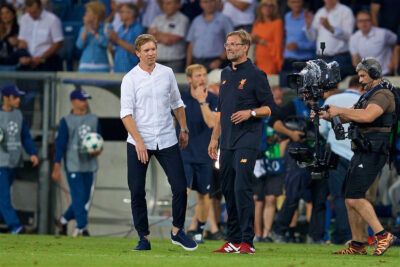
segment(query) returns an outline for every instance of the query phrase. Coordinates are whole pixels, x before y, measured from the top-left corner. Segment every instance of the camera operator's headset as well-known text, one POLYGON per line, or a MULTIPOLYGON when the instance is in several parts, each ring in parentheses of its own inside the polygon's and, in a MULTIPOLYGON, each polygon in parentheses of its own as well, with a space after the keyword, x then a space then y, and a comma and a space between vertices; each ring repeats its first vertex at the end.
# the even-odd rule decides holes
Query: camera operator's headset
POLYGON ((371 79, 375 80, 381 77, 381 75, 379 71, 377 69, 373 68, 367 63, 366 59, 362 59, 362 61, 360 62, 367 70, 368 75, 372 78, 371 79))

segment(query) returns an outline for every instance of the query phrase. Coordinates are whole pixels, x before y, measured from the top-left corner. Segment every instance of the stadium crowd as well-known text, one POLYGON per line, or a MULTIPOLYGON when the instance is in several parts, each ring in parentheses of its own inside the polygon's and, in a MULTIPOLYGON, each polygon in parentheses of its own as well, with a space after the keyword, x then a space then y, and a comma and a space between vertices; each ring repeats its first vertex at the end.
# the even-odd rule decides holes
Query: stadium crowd
POLYGON ((158 42, 158 52, 159 62, 172 68, 174 72, 183 73, 186 66, 197 63, 205 65, 208 71, 221 68, 227 65, 224 43, 226 34, 234 30, 242 28, 251 33, 253 46, 250 56, 258 67, 268 74, 280 74, 281 86, 286 87, 286 74, 295 71, 291 64, 296 61, 305 61, 321 56, 320 42, 324 41, 327 45, 324 54, 326 60, 331 61, 335 60, 340 64, 343 77, 354 74, 354 69, 361 59, 370 56, 376 57, 382 65, 384 75, 397 75, 399 66, 399 21, 395 12, 399 7, 398 1, 384 0, 345 1, 331 0, 290 0, 285 1, 269 0, 231 0, 227 1, 213 0, 196 0, 192 1, 180 0, 104 0, 100 1, 76 0, 58 1, 60 0, 24 1, 6 0, 2 1, 0 29, 1 48, 0 55, 0 64, 3 69, 30 70, 76 70, 82 72, 129 72, 138 62, 133 43, 140 34, 149 33, 155 36, 158 42), (80 63, 74 65, 74 59, 80 63))
MULTIPOLYGON (((228 65, 225 47, 233 44, 226 43, 226 35, 234 30, 243 29, 251 34, 252 50, 249 56, 265 74, 280 75, 280 87, 273 87, 272 91, 276 104, 281 105, 281 113, 264 120, 260 152, 254 172, 255 242, 304 242, 298 233, 299 202, 304 203, 306 221, 309 225, 310 242, 320 244, 329 242, 341 244, 351 239, 350 227, 342 212, 346 212, 338 184, 343 184, 343 180, 332 181, 333 177, 342 176, 344 167, 326 180, 314 181, 307 170, 299 168, 287 153, 287 146, 312 146, 306 135, 308 129, 290 128, 286 123, 288 117, 308 117, 310 112, 306 105, 296 98, 282 105, 287 74, 299 71, 292 66, 293 62, 306 61, 320 57, 329 62, 336 61, 340 64, 342 77, 354 75, 356 66, 366 57, 375 57, 381 65, 383 75, 397 75, 399 71, 400 51, 400 20, 396 13, 400 7, 400 2, 387 0, 342 1, 334 0, 289 0, 285 1, 269 0, 162 0, 44 1, 36 0, 14 1, 8 0, 0 7, 0 70, 56 71, 66 69, 82 72, 114 72, 127 73, 139 63, 134 43, 137 37, 146 32, 157 38, 158 63, 170 67, 176 73, 186 73, 190 87, 182 98, 186 106, 197 105, 194 111, 210 129, 213 121, 216 97, 219 93, 220 70, 228 65), (333 233, 329 237, 330 218, 336 214, 336 222, 333 233), (74 65, 62 64, 75 58, 80 62, 74 65), (319 45, 322 41, 327 44, 323 56, 319 45), (207 87, 210 93, 195 91, 199 87, 207 87)), ((200 155, 183 153, 186 174, 191 173, 191 188, 197 190, 200 202, 189 232, 197 242, 204 242, 203 235, 207 214, 211 229, 206 238, 220 240, 225 238, 223 230, 218 224, 221 220, 221 186, 218 180, 218 162, 211 162, 209 157, 202 162, 192 162, 200 155), (197 188, 192 188, 192 181, 204 178, 198 176, 209 175, 208 184, 197 184, 197 188), (197 163, 208 165, 202 170, 197 163)), ((392 204, 394 216, 400 226, 399 191, 399 180, 396 175, 391 187, 385 184, 388 197, 380 202, 392 204)), ((329 129, 325 129, 325 136, 335 152, 342 158, 341 162, 345 167, 351 157, 348 151, 335 151, 335 142, 330 143, 328 136, 329 129)), ((350 78, 348 95, 360 96, 360 85, 357 76, 350 78)), ((68 219, 66 215, 56 221, 64 233, 68 219)), ((190 121, 191 117, 186 114, 191 134, 198 121, 190 121)), ((370 189, 373 203, 376 199, 377 185, 370 189)), ((334 90, 325 98, 331 101, 338 90, 334 90)), ((196 145, 209 146, 202 138, 196 145)))

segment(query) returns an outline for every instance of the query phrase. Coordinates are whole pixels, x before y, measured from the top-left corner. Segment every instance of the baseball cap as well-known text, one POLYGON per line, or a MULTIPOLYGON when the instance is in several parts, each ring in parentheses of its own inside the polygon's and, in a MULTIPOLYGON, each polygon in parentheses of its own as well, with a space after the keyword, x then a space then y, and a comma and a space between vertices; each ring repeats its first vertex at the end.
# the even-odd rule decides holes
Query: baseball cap
POLYGON ((19 97, 25 95, 25 92, 21 91, 16 85, 10 85, 12 84, 4 86, 1 90, 1 92, 3 96, 7 96, 11 95, 19 97))
POLYGON ((75 89, 75 90, 71 92, 70 96, 70 100, 78 99, 81 100, 91 99, 91 96, 86 92, 82 89, 80 88, 79 88, 75 89))

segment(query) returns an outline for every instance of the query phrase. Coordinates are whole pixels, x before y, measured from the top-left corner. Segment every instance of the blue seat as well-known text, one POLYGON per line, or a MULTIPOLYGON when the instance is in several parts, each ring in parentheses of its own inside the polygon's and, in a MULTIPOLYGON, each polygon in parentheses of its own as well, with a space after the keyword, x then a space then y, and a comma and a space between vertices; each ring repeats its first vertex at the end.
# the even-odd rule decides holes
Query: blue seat
POLYGON ((72 5, 72 7, 70 11, 66 17, 65 21, 73 21, 78 22, 76 21, 82 22, 84 14, 85 14, 86 10, 85 5, 81 3, 77 4, 72 5))
POLYGON ((66 19, 67 16, 70 12, 72 5, 72 0, 51 0, 53 7, 53 11, 62 21, 66 19))

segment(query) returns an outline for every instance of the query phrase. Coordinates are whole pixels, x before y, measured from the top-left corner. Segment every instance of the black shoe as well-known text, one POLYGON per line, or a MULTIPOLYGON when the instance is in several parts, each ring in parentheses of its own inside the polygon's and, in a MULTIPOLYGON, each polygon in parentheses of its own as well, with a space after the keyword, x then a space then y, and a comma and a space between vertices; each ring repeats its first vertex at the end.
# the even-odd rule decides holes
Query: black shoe
POLYGON ((262 242, 268 243, 272 243, 275 241, 270 237, 268 236, 264 238, 263 237, 262 242))
POLYGON ((81 236, 87 237, 90 236, 90 235, 87 229, 85 229, 81 232, 81 236))
POLYGON ((210 240, 226 240, 226 236, 223 232, 219 231, 215 233, 214 234, 210 233, 210 240))
POLYGON ((286 237, 283 235, 273 232, 271 234, 273 239, 275 243, 287 243, 286 237))
POLYGON ((67 236, 67 224, 62 224, 60 219, 62 218, 60 217, 57 219, 55 219, 55 222, 57 230, 59 235, 62 235, 67 236))
POLYGON ((138 243, 137 247, 135 247, 135 248, 131 250, 134 251, 142 251, 151 250, 151 248, 150 241, 148 239, 144 238, 140 238, 139 242, 138 243))
POLYGON ((198 233, 196 231, 190 230, 189 231, 188 230, 186 234, 189 238, 194 239, 194 236, 198 233))
POLYGON ((87 229, 80 229, 76 228, 73 235, 75 237, 86 237, 90 236, 90 235, 87 229))

